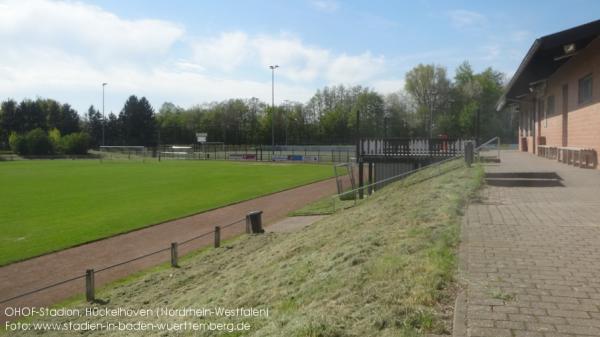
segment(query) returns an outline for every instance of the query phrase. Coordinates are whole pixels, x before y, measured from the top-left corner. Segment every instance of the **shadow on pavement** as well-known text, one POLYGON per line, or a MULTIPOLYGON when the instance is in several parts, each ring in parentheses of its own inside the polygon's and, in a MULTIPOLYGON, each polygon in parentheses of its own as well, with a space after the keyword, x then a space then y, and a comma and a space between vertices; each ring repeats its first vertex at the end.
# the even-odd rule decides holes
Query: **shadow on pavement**
POLYGON ((485 176, 486 183, 491 186, 508 187, 564 187, 563 180, 557 173, 553 172, 498 172, 494 173, 486 173, 485 176))

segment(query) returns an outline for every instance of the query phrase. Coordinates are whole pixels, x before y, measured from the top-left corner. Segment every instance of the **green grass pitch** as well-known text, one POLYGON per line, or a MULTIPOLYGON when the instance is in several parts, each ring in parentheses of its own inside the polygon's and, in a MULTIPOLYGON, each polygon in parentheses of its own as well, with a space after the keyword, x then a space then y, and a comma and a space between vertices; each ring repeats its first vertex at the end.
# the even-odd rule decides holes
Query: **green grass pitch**
POLYGON ((333 175, 332 167, 325 165, 254 163, 210 161, 124 162, 101 162, 90 160, 37 161, 0 162, 0 266, 8 263, 169 220, 323 179, 333 175))

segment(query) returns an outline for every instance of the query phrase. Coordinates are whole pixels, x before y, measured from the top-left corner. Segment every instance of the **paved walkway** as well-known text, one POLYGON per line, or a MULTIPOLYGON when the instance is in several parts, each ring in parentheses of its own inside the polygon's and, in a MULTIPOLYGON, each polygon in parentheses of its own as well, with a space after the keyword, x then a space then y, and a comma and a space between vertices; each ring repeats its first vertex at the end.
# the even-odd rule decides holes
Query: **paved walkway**
MULTIPOLYGON (((234 225, 221 229, 221 238, 226 239, 243 233, 245 229, 244 217, 247 212, 255 210, 263 210, 263 223, 267 226, 287 216, 290 211, 295 210, 311 202, 336 192, 335 178, 322 181, 276 193, 146 228, 12 264, 0 268, 0 301, 5 299, 58 282, 81 275, 89 268, 93 268, 97 271, 111 265, 169 247, 171 242, 181 242, 193 237, 213 231, 215 225, 225 225, 243 219, 234 225)), ((84 293, 84 279, 79 279, 30 295, 0 305, 0 323, 5 321, 4 308, 10 306, 20 307, 25 306, 47 306, 74 295, 84 293)), ((103 271, 95 275, 96 286, 100 286, 146 268, 169 261, 170 251, 157 254, 103 271)), ((185 244, 179 244, 179 254, 182 255, 195 249, 213 244, 213 233, 185 244)), ((282 230, 288 226, 280 226, 282 230)))
POLYGON ((311 225, 316 222, 326 217, 321 215, 317 215, 315 216, 295 216, 286 218, 281 220, 266 228, 266 232, 281 233, 287 233, 296 232, 301 230, 306 227, 311 225))
POLYGON ((573 167, 518 152, 502 152, 502 163, 485 166, 489 184, 482 192, 482 200, 469 206, 462 231, 463 241, 461 248, 461 270, 467 283, 466 298, 466 335, 471 336, 517 337, 522 336, 564 337, 569 336, 600 336, 600 171, 573 167))

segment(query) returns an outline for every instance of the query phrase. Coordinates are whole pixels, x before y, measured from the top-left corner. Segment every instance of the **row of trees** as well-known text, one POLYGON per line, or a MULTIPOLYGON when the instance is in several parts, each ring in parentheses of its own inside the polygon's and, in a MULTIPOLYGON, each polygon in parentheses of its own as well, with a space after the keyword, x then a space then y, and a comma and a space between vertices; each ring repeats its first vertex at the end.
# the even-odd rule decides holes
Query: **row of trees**
POLYGON ((407 72, 404 91, 384 96, 368 88, 357 86, 348 87, 340 85, 321 89, 307 102, 286 102, 273 108, 255 98, 246 100, 234 99, 184 109, 167 102, 160 108, 156 118, 162 143, 194 143, 196 131, 207 132, 209 141, 239 144, 271 144, 271 126, 274 125, 275 144, 352 144, 356 136, 357 114, 360 114, 360 135, 364 137, 370 136, 395 137, 436 137, 443 135, 453 138, 479 137, 485 140, 497 135, 506 141, 515 141, 516 119, 510 113, 496 111, 495 106, 503 91, 504 74, 489 68, 477 74, 466 61, 457 68, 454 78, 450 79, 443 67, 432 65, 420 65, 407 72))
POLYGON ((22 155, 33 155, 33 156, 58 154, 77 155, 86 155, 90 146, 90 136, 84 132, 74 132, 62 137, 59 130, 55 128, 48 133, 40 128, 36 128, 23 134, 19 134, 15 132, 11 133, 9 137, 9 144, 11 149, 16 153, 22 155))
POLYGON ((446 135, 450 137, 475 137, 480 129, 480 138, 485 139, 498 135, 507 140, 514 141, 514 118, 509 114, 495 111, 495 104, 502 92, 504 75, 490 68, 476 74, 466 61, 457 70, 453 79, 448 78, 445 68, 433 65, 419 65, 407 73, 404 91, 385 96, 362 86, 336 86, 319 89, 308 102, 285 102, 274 108, 256 98, 246 99, 233 99, 194 106, 187 109, 165 102, 156 113, 146 98, 129 97, 119 114, 109 114, 104 124, 101 113, 91 105, 83 119, 68 105, 47 99, 25 100, 18 104, 10 99, 2 103, 0 113, 0 143, 7 144, 11 133, 23 134, 38 128, 46 132, 55 129, 64 135, 76 132, 89 133, 90 145, 127 145, 186 144, 195 143, 195 132, 208 132, 208 141, 232 144, 270 144, 273 127, 276 144, 351 144, 355 140, 358 121, 361 136, 422 137, 446 135))
POLYGON ((46 131, 56 129, 63 135, 81 131, 81 121, 77 112, 68 104, 63 104, 51 99, 42 99, 38 98, 37 100, 24 100, 19 103, 10 99, 5 101, 0 104, 0 143, 7 144, 8 138, 11 133, 23 134, 30 131, 38 128, 46 131))
POLYGON ((4 101, 0 106, 0 145, 5 148, 10 147, 14 152, 25 155, 72 154, 85 154, 90 147, 96 147, 103 144, 121 145, 119 144, 154 146, 157 142, 158 130, 154 111, 146 98, 139 99, 135 96, 130 96, 119 115, 110 114, 103 129, 103 122, 102 115, 92 106, 82 120, 76 111, 67 104, 63 104, 51 99, 24 100, 18 103, 13 100, 4 101))
POLYGON ((107 116, 103 131, 102 118, 102 114, 92 105, 85 116, 83 126, 90 135, 94 146, 104 145, 130 145, 155 146, 159 141, 158 137, 159 133, 156 114, 153 108, 149 102, 145 97, 139 98, 133 94, 126 101, 119 115, 111 113, 107 116))

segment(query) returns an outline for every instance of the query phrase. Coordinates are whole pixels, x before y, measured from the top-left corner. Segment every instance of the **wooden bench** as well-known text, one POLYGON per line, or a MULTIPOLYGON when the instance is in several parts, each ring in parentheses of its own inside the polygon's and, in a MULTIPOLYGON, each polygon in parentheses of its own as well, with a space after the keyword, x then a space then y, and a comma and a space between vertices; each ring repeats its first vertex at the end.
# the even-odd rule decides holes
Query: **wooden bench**
POLYGON ((578 166, 581 168, 595 168, 597 164, 596 151, 590 148, 568 147, 557 147, 557 160, 560 162, 565 163, 569 165, 578 166))
POLYGON ((542 145, 538 145, 537 155, 548 159, 557 159, 558 153, 558 149, 556 146, 542 145))

